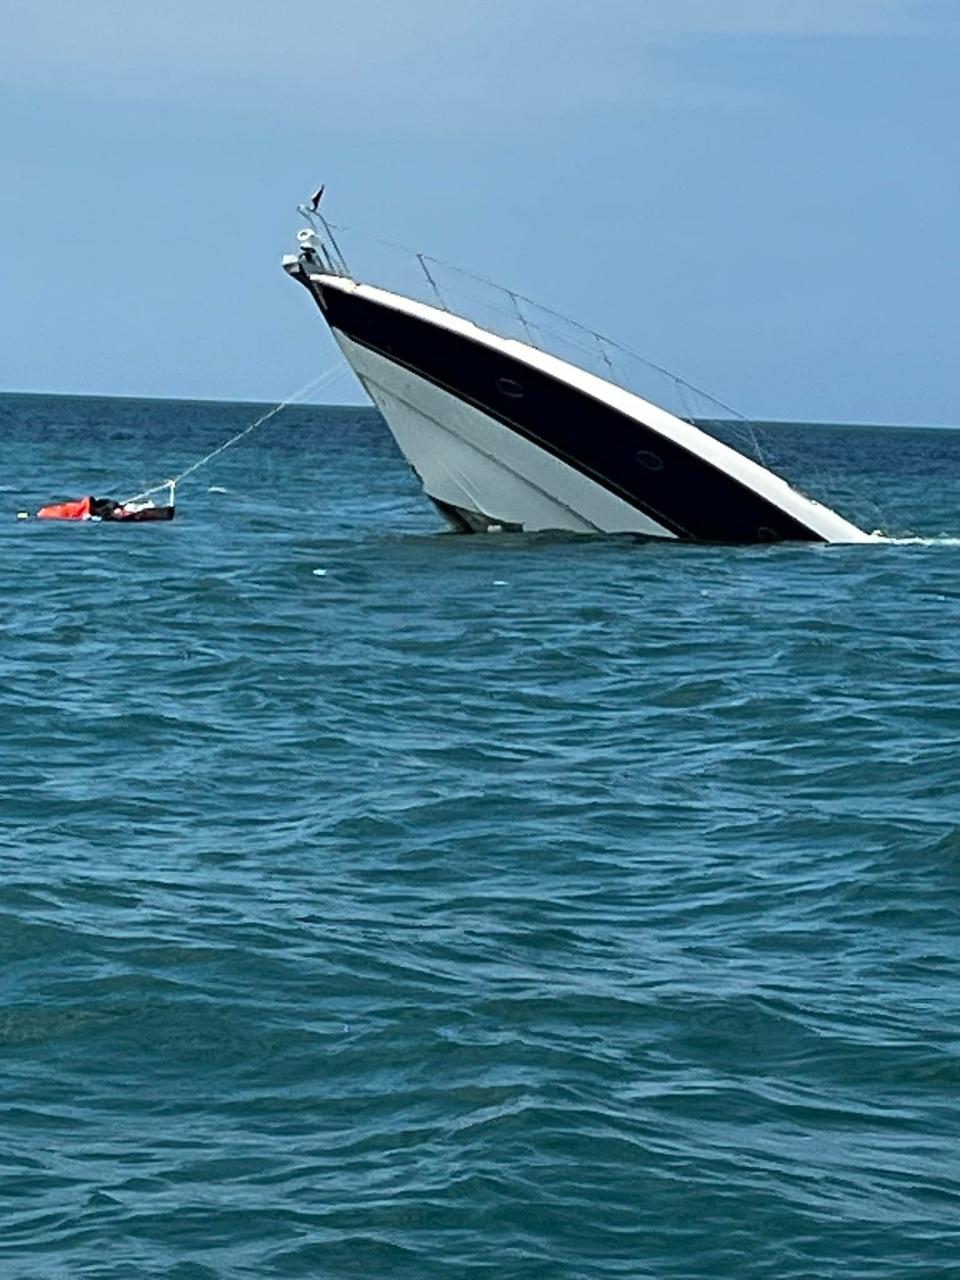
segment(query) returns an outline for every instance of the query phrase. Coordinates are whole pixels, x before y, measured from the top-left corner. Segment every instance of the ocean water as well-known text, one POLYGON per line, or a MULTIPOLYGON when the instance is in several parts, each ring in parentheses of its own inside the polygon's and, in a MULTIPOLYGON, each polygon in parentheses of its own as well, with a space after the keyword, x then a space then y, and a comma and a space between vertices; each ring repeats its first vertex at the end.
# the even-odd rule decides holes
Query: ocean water
POLYGON ((870 547, 708 548, 567 537, 464 537, 445 533, 373 410, 293 408, 184 484, 173 525, 130 527, 16 522, 16 509, 91 491, 124 495, 181 468, 257 415, 254 406, 7 396, 0 398, 0 678, 0 1275, 6 1280, 213 1280, 222 1277, 793 1278, 960 1277, 960 640, 960 431, 775 426, 763 438, 852 513, 906 541, 870 547))

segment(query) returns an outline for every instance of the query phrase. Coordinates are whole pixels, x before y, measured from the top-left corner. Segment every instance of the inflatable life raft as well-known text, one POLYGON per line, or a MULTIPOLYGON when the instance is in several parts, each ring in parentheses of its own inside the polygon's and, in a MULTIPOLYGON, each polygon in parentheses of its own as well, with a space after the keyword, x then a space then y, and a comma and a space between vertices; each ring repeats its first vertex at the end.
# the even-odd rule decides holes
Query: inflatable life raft
POLYGON ((37 518, 55 520, 92 520, 128 523, 167 521, 174 519, 176 507, 172 504, 157 507, 153 502, 142 503, 119 503, 114 500, 88 496, 77 500, 48 505, 37 510, 37 518))

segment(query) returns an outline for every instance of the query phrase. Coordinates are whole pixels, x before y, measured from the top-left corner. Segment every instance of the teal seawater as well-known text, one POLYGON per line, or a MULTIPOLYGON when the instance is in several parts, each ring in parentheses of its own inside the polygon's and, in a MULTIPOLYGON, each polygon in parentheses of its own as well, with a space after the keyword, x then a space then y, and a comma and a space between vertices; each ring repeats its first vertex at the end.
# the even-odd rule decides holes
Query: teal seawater
POLYGON ((908 544, 861 547, 695 548, 580 538, 446 535, 372 410, 292 409, 184 485, 173 526, 18 524, 16 508, 91 491, 122 495, 183 466, 256 416, 252 406, 5 396, 0 401, 2 513, 0 935, 0 1275, 11 1280, 210 1280, 222 1277, 768 1277, 772 1279, 960 1276, 960 640, 960 432, 781 426, 763 436, 908 544))

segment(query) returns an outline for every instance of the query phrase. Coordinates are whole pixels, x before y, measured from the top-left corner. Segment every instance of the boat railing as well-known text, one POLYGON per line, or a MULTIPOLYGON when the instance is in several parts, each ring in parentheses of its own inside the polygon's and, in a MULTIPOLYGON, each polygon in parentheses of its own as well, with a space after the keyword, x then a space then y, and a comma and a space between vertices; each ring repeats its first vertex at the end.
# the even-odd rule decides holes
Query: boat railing
POLYGON ((729 405, 624 344, 530 298, 434 256, 332 222, 310 208, 299 207, 313 232, 312 241, 327 272, 405 295, 463 317, 503 337, 518 340, 587 370, 652 402, 798 483, 803 462, 767 432, 759 439, 758 424, 729 405))

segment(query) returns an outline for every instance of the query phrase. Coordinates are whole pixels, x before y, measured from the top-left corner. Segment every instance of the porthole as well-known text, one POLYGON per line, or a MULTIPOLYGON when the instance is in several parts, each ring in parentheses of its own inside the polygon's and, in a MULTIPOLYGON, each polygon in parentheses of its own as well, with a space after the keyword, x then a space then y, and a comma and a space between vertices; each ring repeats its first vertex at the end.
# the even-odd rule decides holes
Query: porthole
POLYGON ((517 381, 508 377, 501 377, 497 379, 497 389, 504 395, 510 398, 517 399, 522 398, 525 394, 523 386, 517 381))
POLYGON ((636 462, 650 471, 661 471, 665 465, 659 455, 649 450, 639 450, 635 456, 636 462))
POLYGON ((767 526, 760 526, 757 530, 757 536, 760 541, 767 542, 779 541, 779 534, 773 529, 767 526))

